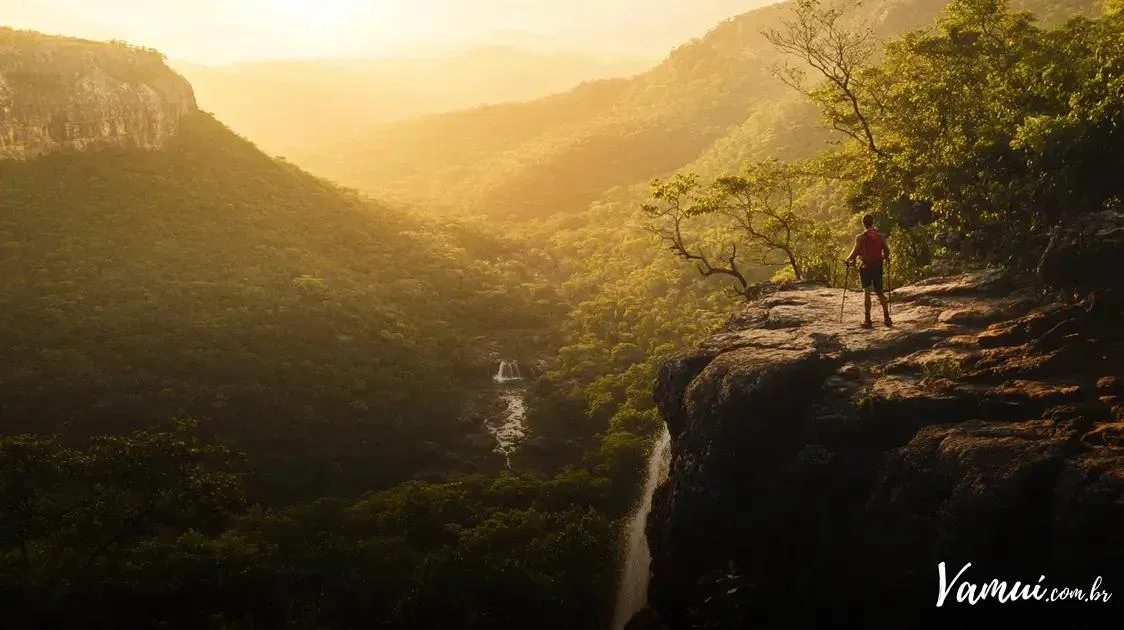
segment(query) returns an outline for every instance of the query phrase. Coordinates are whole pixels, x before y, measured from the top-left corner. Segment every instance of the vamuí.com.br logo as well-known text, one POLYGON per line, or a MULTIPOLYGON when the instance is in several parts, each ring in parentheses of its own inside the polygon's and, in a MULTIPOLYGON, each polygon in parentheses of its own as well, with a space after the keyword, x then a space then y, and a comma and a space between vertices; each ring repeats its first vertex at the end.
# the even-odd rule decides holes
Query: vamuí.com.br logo
POLYGON ((1111 593, 1104 589, 1102 577, 1098 576, 1093 579, 1091 586, 1080 587, 1068 586, 1054 586, 1047 583, 1046 576, 1040 576, 1036 583, 1022 582, 1018 581, 1010 582, 993 578, 982 582, 974 582, 970 573, 971 563, 966 564, 952 577, 945 563, 941 562, 938 566, 939 589, 936 604, 938 608, 954 603, 965 604, 970 606, 986 602, 1007 603, 1025 601, 1107 603, 1112 597, 1111 593))

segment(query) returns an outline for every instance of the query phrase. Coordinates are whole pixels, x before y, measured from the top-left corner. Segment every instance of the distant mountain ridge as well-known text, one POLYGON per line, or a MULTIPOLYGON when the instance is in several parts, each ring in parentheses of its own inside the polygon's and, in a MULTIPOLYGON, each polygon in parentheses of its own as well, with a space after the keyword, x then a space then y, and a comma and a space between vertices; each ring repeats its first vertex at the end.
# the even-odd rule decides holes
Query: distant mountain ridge
MULTIPOLYGON (((385 197, 491 215, 526 218, 581 211, 614 187, 639 184, 685 167, 717 171, 735 169, 742 160, 772 157, 792 159, 810 156, 822 148, 830 135, 820 124, 818 113, 772 74, 771 67, 783 59, 761 33, 778 25, 790 12, 791 2, 767 6, 722 22, 704 37, 681 46, 658 66, 637 77, 585 83, 573 90, 531 102, 493 106, 374 126, 370 129, 326 138, 322 144, 291 152, 288 156, 316 173, 385 197)), ((943 0, 883 0, 854 5, 850 18, 871 24, 880 38, 889 39, 910 30, 929 26, 947 2, 943 0)), ((1013 3, 1051 22, 1100 12, 1101 0, 1025 1, 1013 3)))
POLYGON ((195 86, 201 106, 270 153, 292 155, 302 147, 313 146, 329 138, 362 133, 375 124, 495 103, 524 101, 567 90, 586 80, 640 74, 658 63, 654 58, 594 54, 535 52, 504 46, 478 46, 459 51, 435 52, 424 56, 371 59, 321 59, 244 62, 216 68, 172 61, 172 65, 195 86))

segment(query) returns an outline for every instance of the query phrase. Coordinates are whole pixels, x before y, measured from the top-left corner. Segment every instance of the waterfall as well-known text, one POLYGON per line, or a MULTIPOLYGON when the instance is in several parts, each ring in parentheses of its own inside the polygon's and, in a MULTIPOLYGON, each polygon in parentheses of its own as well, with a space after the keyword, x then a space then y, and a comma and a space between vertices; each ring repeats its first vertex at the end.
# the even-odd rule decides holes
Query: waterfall
POLYGON ((670 465, 670 436, 665 426, 649 458, 641 500, 626 524, 627 546, 622 568, 613 626, 613 630, 622 630, 629 620, 647 604, 647 590, 649 581, 651 557, 645 530, 655 490, 667 477, 670 465))
POLYGON ((526 418, 526 405, 522 395, 518 392, 511 391, 501 394, 501 399, 506 403, 507 407, 503 420, 497 423, 491 422, 486 425, 496 440, 497 444, 495 452, 503 456, 507 462, 507 467, 511 468, 511 456, 517 451, 520 444, 526 436, 526 428, 524 422, 526 418))
POLYGON ((515 381, 521 381, 523 378, 517 361, 500 361, 497 372, 492 379, 502 385, 498 395, 507 407, 500 417, 486 420, 486 427, 496 440, 495 452, 503 456, 511 468, 511 456, 516 452, 527 433, 525 422, 527 410, 522 387, 518 385, 507 385, 515 381))
POLYGON ((494 380, 501 383, 517 380, 521 380, 522 376, 517 361, 501 361, 496 375, 494 376, 494 380))

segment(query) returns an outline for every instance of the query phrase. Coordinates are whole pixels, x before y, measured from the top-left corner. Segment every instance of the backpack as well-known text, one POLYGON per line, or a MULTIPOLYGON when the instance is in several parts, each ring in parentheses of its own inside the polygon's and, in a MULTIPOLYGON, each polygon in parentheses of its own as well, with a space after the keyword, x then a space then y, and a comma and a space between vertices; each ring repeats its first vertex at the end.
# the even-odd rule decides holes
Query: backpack
POLYGON ((881 263, 883 257, 884 239, 882 235, 876 230, 872 228, 863 233, 860 238, 860 249, 859 254, 862 260, 864 267, 875 264, 881 263))

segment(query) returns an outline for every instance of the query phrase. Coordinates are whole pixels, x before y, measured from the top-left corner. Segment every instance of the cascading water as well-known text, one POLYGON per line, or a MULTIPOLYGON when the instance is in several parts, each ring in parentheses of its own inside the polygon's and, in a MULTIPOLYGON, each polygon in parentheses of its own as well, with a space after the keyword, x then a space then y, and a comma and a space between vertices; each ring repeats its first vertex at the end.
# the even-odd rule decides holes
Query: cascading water
POLYGON ((499 367, 497 374, 494 376, 494 380, 501 383, 523 379, 517 361, 501 361, 499 367))
POLYGON ((670 464, 670 435, 665 427, 649 458, 642 497, 626 526, 627 546, 622 569, 613 625, 614 630, 622 630, 629 620, 647 605, 647 590, 649 581, 651 557, 645 530, 655 490, 668 476, 670 464))
POLYGON ((522 441, 526 436, 524 422, 526 415, 526 407, 521 393, 515 392, 506 392, 501 395, 507 406, 503 422, 498 424, 489 424, 489 429, 498 442, 495 451, 506 459, 509 469, 511 465, 510 458, 515 452, 522 441))
POLYGON ((510 459, 526 436, 526 406, 521 388, 505 384, 523 380, 517 361, 501 361, 497 372, 493 379, 498 383, 507 385, 498 397, 507 405, 501 419, 486 422, 486 426, 496 440, 495 452, 504 457, 510 469, 511 464, 510 459))

